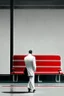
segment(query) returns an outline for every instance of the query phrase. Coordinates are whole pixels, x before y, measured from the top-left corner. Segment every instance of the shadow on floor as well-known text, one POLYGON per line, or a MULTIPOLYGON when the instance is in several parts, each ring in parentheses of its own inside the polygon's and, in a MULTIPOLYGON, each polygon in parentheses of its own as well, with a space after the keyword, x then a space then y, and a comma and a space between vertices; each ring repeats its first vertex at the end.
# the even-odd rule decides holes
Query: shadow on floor
POLYGON ((30 93, 27 91, 15 91, 11 92, 10 90, 10 92, 6 91, 7 92, 1 92, 4 93, 8 93, 17 94, 26 93, 30 93))

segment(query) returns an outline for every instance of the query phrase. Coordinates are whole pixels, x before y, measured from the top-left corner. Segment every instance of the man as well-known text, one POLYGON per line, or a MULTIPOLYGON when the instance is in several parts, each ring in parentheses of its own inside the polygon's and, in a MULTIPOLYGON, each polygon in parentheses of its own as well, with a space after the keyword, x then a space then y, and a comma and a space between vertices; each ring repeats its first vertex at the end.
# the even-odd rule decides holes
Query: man
POLYGON ((27 70, 28 75, 29 79, 28 86, 28 92, 32 92, 30 91, 35 92, 35 88, 34 81, 35 77, 34 73, 36 70, 36 60, 34 56, 32 54, 32 50, 29 50, 28 54, 29 53, 24 59, 27 70))

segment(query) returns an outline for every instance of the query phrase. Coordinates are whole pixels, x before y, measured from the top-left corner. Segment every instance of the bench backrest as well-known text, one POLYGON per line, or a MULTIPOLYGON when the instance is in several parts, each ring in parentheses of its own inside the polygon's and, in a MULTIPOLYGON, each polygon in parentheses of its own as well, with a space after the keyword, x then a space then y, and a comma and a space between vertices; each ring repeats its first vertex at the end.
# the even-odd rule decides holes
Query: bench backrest
MULTIPOLYGON (((55 72, 59 72, 57 71, 61 70, 61 59, 59 55, 34 55, 36 58, 36 63, 37 69, 36 67, 36 72, 42 72, 44 73, 51 72, 49 73, 53 72, 51 73, 55 72)), ((25 67, 24 58, 26 55, 14 55, 13 58, 13 70, 16 71, 24 71, 25 67)))

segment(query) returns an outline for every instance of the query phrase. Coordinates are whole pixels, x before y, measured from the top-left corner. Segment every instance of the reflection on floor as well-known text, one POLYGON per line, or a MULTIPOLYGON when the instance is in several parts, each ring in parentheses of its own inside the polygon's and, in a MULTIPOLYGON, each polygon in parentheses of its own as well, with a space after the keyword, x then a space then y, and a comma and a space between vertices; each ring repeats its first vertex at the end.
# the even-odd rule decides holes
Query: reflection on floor
POLYGON ((40 96, 38 95, 43 96, 64 96, 64 83, 37 83, 35 84, 36 88, 36 92, 34 93, 28 93, 27 87, 27 83, 0 83, 0 96, 40 96))

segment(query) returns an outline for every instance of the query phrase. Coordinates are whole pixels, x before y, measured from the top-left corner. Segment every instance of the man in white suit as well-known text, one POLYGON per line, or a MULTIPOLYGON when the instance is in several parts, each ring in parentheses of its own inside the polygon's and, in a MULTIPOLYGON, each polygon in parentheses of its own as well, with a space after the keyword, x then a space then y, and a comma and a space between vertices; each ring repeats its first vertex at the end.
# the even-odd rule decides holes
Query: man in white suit
POLYGON ((34 56, 32 54, 32 50, 29 50, 29 53, 24 59, 27 70, 28 75, 29 77, 28 88, 28 92, 32 92, 30 91, 35 92, 35 88, 34 81, 35 77, 34 73, 36 70, 36 60, 34 56))

